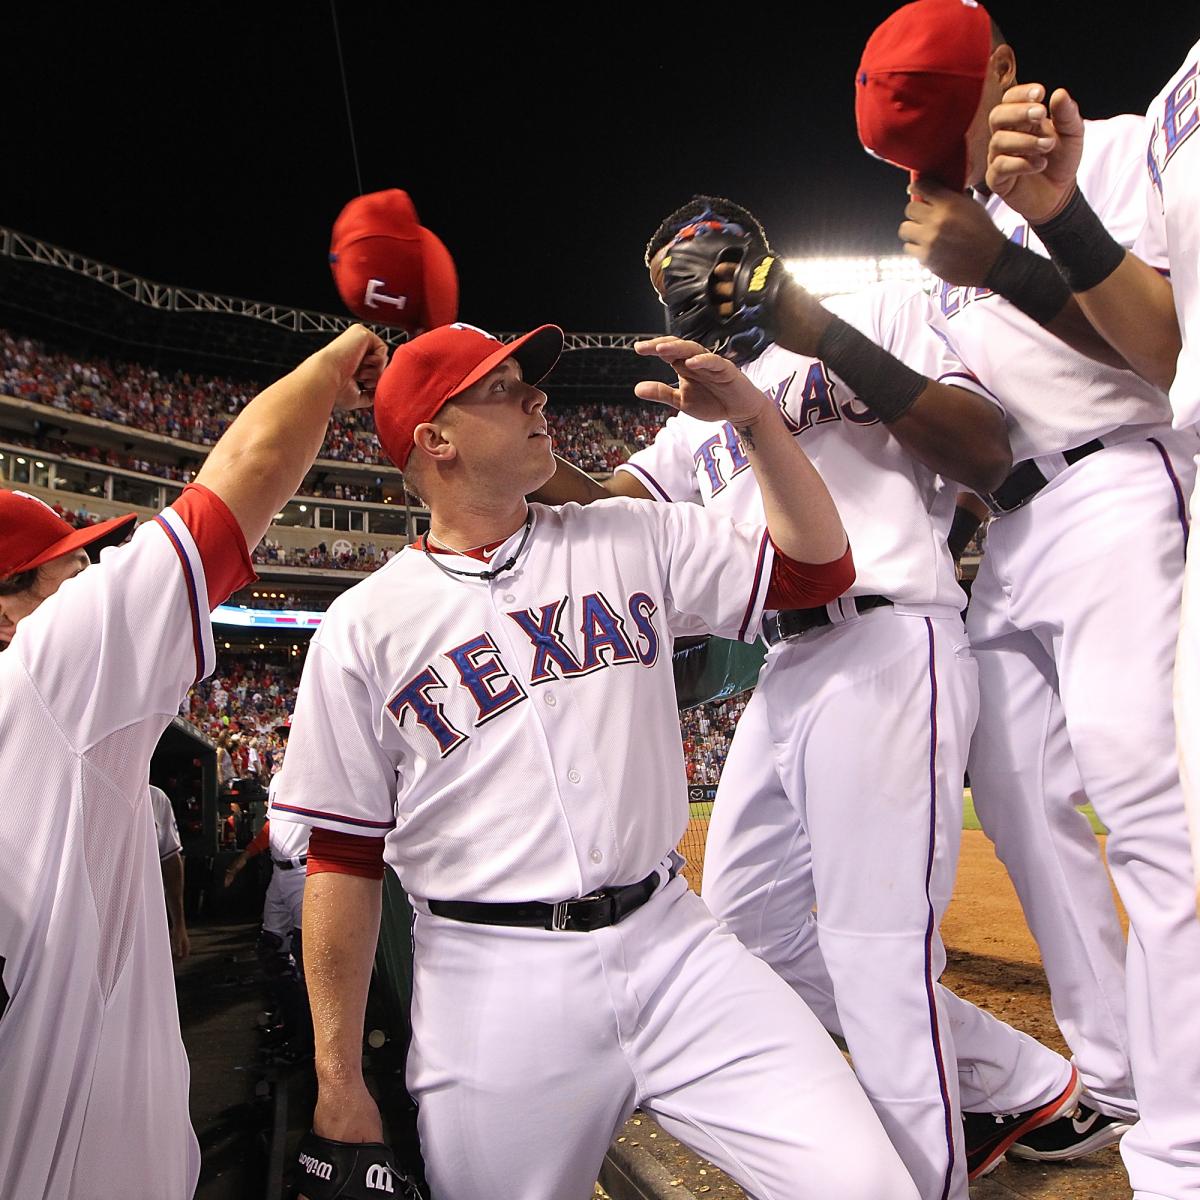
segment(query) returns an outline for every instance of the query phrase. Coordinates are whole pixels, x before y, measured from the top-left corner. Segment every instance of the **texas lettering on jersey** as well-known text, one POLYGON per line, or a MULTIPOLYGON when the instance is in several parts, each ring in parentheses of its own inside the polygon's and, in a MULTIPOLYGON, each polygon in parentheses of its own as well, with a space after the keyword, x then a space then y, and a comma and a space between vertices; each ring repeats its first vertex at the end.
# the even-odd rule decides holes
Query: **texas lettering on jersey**
POLYGON ((1198 82, 1200 78, 1200 64, 1194 63, 1187 67, 1173 85, 1168 87, 1161 101, 1161 112, 1155 116, 1149 140, 1146 164, 1151 183, 1157 193, 1160 207, 1163 203, 1163 171, 1178 152, 1200 126, 1200 105, 1198 101, 1198 82))
MULTIPOLYGON (((862 426, 878 424, 878 419, 868 409, 855 407, 856 397, 840 398, 838 384, 821 360, 813 360, 802 381, 798 370, 774 385, 763 389, 765 395, 779 408, 786 426, 795 437, 819 426, 843 421, 862 426)), ((731 423, 724 422, 719 433, 712 435, 698 445, 693 456, 697 475, 707 478, 711 496, 716 496, 737 476, 751 466, 738 434, 731 423)))
MULTIPOLYGON (((628 595, 622 612, 599 591, 585 595, 579 603, 578 624, 581 637, 580 651, 573 650, 564 636, 562 623, 572 604, 567 596, 535 609, 516 610, 505 614, 530 644, 526 678, 531 687, 554 680, 570 681, 610 667, 634 664, 649 668, 658 661, 661 639, 653 621, 658 609, 653 597, 641 590, 628 595)), ((502 653, 490 633, 484 630, 437 656, 451 665, 444 675, 430 662, 406 682, 387 702, 387 710, 402 729, 412 720, 432 737, 443 759, 469 740, 469 735, 451 722, 437 695, 458 684, 467 690, 478 709, 472 726, 476 729, 527 700, 527 692, 515 674, 504 664, 502 653)))

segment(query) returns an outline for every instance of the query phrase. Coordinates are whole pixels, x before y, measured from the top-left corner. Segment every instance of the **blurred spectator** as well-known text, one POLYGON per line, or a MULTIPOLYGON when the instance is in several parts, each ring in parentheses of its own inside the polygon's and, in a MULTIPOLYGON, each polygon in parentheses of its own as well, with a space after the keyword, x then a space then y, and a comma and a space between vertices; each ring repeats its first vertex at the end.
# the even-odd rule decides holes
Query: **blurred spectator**
POLYGON ((715 786, 719 781, 737 723, 752 693, 747 692, 727 700, 711 702, 680 713, 680 721, 688 783, 715 786))

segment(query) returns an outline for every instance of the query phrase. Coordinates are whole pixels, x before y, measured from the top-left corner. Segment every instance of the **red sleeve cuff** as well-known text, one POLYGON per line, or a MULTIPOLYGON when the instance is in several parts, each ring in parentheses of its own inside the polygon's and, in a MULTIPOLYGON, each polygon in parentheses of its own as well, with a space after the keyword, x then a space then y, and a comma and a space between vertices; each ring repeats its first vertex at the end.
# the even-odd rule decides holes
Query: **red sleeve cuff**
POLYGON ((257 579, 243 532, 225 502, 215 493, 202 485, 191 483, 171 506, 183 519, 197 546, 204 568, 210 611, 236 591, 257 579))
POLYGON ((854 583, 856 576, 851 550, 849 544, 840 558, 824 564, 799 563, 787 557, 776 547, 765 603, 765 608, 776 610, 812 607, 829 603, 845 593, 854 583))
POLYGON ((245 849, 245 853, 248 858, 253 857, 266 850, 269 845, 269 820, 264 823, 262 827, 245 849))
POLYGON ((308 875, 323 873, 339 873, 379 880, 383 878, 385 868, 383 859, 385 839, 381 837, 366 837, 338 832, 314 826, 309 840, 307 870, 308 875))

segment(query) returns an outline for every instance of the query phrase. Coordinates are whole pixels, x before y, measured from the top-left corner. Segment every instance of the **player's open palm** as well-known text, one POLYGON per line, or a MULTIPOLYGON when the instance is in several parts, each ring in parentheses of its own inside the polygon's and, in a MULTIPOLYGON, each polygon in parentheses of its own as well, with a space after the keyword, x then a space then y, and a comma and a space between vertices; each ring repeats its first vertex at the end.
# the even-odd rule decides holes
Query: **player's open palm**
POLYGON ((698 343, 667 336, 636 343, 635 352, 659 358, 669 363, 678 376, 678 388, 659 381, 643 381, 636 386, 635 393, 639 398, 665 404, 703 421, 730 422, 736 426, 755 422, 769 402, 763 393, 730 361, 706 350, 698 343))
POLYGON ((1077 105, 1065 89, 1057 89, 1044 104, 1046 89, 1041 84, 1022 84, 1010 88, 988 117, 992 132, 986 181, 992 192, 1033 223, 1041 223, 1059 213, 1074 190, 1084 139, 1084 124, 1077 105))

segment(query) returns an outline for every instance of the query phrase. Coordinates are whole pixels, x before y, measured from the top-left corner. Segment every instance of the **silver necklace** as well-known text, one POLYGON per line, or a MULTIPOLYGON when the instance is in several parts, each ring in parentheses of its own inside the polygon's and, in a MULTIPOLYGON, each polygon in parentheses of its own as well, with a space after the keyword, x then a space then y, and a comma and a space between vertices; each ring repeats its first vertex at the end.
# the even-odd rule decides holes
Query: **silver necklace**
MULTIPOLYGON (((437 540, 427 533, 423 548, 426 556, 439 570, 448 575, 484 580, 491 580, 508 571, 515 565, 525 546, 530 534, 533 516, 531 508, 527 513, 524 525, 524 532, 518 545, 512 555, 498 567, 480 572, 459 570, 446 566, 432 554, 429 544, 431 540, 437 540)), ((454 548, 446 546, 446 549, 453 550, 454 548)))

